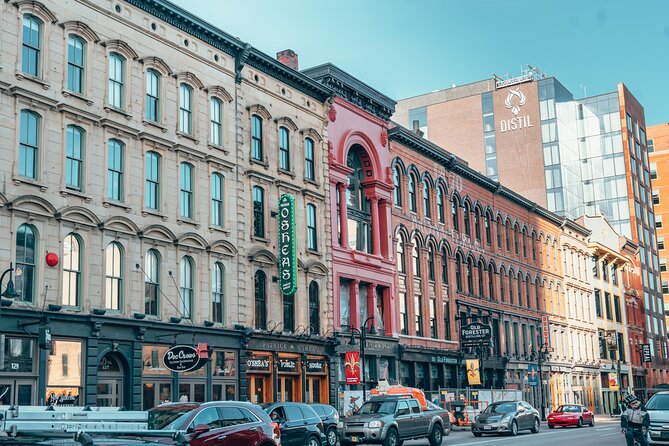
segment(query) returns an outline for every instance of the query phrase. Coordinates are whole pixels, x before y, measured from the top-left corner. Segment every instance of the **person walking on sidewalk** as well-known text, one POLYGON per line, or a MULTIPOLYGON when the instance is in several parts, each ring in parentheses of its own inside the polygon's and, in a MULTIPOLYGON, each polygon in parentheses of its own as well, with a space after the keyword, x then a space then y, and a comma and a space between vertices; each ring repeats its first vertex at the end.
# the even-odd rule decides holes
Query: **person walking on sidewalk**
POLYGON ((627 395, 624 401, 628 407, 621 415, 621 424, 623 436, 625 435, 628 446, 634 446, 634 439, 638 442, 640 446, 649 446, 648 437, 648 431, 650 424, 650 417, 638 398, 633 395, 627 395))

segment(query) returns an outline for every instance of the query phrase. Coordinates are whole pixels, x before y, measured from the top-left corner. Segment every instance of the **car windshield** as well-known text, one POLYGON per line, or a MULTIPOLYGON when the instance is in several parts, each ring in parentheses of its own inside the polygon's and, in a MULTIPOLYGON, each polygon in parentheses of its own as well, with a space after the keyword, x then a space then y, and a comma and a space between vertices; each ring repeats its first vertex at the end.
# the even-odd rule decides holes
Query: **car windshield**
POLYGON ((564 406, 559 406, 556 411, 556 412, 561 413, 578 413, 580 412, 580 408, 579 406, 571 405, 562 405, 564 406))
POLYGON ((516 403, 495 403, 490 405, 485 409, 484 413, 497 413, 499 414, 512 412, 516 410, 516 403))
POLYGON ((648 410, 669 410, 669 394, 656 394, 651 397, 645 407, 648 410))
POLYGON ((178 406, 176 407, 160 407, 149 410, 148 415, 148 428, 151 430, 176 430, 181 429, 192 410, 198 406, 178 406))
POLYGON ((377 413, 382 414, 393 414, 395 411, 397 403, 396 401, 383 401, 381 402, 367 402, 362 405, 357 414, 373 414, 377 413))

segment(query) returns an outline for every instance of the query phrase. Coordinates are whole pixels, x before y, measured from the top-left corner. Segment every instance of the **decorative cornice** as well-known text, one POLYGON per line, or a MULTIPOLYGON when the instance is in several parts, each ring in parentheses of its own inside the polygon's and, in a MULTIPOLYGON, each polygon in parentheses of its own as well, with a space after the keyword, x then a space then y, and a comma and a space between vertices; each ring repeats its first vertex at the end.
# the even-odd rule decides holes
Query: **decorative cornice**
POLYGON ((338 96, 354 105, 359 107, 377 117, 385 121, 389 120, 395 110, 396 101, 381 93, 330 63, 326 63, 318 66, 303 70, 302 73, 312 78, 333 91, 338 96))

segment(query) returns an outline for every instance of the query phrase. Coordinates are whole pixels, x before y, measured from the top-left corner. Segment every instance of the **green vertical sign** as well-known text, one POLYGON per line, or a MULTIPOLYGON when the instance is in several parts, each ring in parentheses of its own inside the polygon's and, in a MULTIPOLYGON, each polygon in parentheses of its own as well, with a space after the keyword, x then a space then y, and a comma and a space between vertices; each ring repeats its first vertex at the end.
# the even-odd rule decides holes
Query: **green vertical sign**
POLYGON ((295 223, 295 205, 293 196, 288 194, 283 194, 279 201, 278 213, 279 215, 279 264, 280 286, 281 290, 284 295, 290 295, 294 294, 297 288, 297 269, 296 246, 295 223))

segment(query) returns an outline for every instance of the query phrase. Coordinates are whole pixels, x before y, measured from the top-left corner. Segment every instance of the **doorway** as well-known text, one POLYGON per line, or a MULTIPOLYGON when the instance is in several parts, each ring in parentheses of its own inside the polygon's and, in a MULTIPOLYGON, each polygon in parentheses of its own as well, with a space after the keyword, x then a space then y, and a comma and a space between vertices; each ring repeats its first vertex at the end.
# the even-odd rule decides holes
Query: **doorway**
POLYGON ((96 399, 98 407, 121 407, 124 405, 125 385, 125 370, 121 361, 115 353, 110 352, 103 356, 98 366, 98 372, 97 395, 96 399))
POLYGON ((0 405, 34 405, 35 395, 35 384, 34 380, 23 380, 0 378, 0 405))

